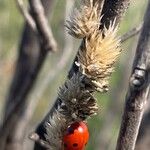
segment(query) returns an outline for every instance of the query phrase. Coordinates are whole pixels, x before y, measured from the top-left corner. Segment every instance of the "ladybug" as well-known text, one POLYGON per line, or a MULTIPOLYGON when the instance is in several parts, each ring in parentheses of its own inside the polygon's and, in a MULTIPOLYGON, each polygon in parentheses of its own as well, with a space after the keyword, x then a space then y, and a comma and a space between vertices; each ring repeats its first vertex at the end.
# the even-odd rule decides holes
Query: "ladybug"
POLYGON ((63 144, 64 150, 84 150, 89 138, 89 133, 87 125, 83 122, 75 122, 69 126, 66 133, 63 138, 63 144))

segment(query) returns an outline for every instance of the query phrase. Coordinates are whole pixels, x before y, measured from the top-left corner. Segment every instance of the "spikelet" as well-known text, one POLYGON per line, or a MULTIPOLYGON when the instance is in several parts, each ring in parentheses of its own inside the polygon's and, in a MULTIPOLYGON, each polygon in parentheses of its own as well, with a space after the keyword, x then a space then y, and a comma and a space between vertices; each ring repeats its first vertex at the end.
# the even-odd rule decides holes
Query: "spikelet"
POLYGON ((111 22, 110 25, 108 29, 106 27, 101 31, 96 29, 94 32, 87 37, 85 39, 80 48, 79 47, 78 58, 80 67, 80 71, 93 81, 91 82, 94 83, 96 86, 98 91, 103 92, 108 90, 108 80, 110 76, 113 71, 114 67, 113 66, 121 51, 120 45, 120 41, 116 36, 116 34, 118 27, 115 27, 115 20, 112 24, 111 22))
POLYGON ((61 87, 59 93, 58 92, 59 97, 64 103, 67 109, 68 114, 64 114, 67 116, 73 116, 71 117, 75 120, 83 120, 88 117, 92 115, 96 114, 97 110, 98 110, 98 106, 97 105, 96 100, 90 92, 84 88, 84 86, 82 83, 83 79, 82 74, 78 73, 76 74, 74 74, 72 78, 66 81, 64 86, 61 87))
POLYGON ((77 38, 83 38, 87 36, 91 33, 94 31, 92 30, 98 29, 100 25, 100 20, 101 20, 100 16, 100 12, 99 7, 100 2, 93 3, 93 0, 83 0, 79 9, 76 8, 73 12, 73 13, 70 18, 70 20, 66 21, 66 25, 69 34, 77 38))
POLYGON ((96 102, 96 100, 90 92, 84 88, 84 86, 82 82, 84 78, 82 74, 78 73, 73 75, 71 79, 68 79, 65 83, 60 89, 58 93, 58 100, 53 107, 53 115, 49 116, 49 119, 45 123, 46 132, 45 137, 46 141, 45 142, 49 145, 49 149, 58 150, 58 149, 62 150, 62 136, 63 136, 66 129, 72 122, 77 121, 85 120, 88 117, 96 114, 98 110, 98 106, 96 102))
POLYGON ((67 122, 63 114, 62 114, 57 110, 55 108, 54 113, 54 115, 49 117, 49 119, 46 123, 45 121, 46 134, 44 135, 46 140, 46 142, 49 146, 49 150, 61 150, 62 148, 62 138, 63 134, 68 126, 67 122))

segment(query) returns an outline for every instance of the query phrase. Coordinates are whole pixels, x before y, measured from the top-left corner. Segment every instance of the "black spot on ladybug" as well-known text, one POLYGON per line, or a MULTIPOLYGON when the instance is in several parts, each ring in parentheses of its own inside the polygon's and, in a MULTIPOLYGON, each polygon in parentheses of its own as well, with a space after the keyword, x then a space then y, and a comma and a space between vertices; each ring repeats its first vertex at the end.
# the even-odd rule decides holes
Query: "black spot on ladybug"
POLYGON ((85 147, 87 144, 88 143, 85 143, 85 147))
POLYGON ((64 147, 67 148, 67 144, 65 143, 64 142, 64 147))
POLYGON ((72 128, 68 128, 68 132, 69 134, 73 134, 74 133, 74 129, 72 128))
POLYGON ((74 142, 73 147, 77 147, 78 145, 79 144, 75 143, 74 142))

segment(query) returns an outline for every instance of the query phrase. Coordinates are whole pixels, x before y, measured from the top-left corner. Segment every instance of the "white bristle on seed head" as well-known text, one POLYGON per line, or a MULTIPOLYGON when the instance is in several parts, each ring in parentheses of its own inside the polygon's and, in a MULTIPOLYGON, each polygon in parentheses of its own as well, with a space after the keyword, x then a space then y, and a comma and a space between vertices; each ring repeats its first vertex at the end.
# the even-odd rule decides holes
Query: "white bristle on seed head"
POLYGON ((69 34, 77 38, 83 38, 87 36, 91 33, 94 31, 92 30, 98 29, 100 25, 100 21, 101 19, 99 9, 98 10, 99 6, 98 3, 93 4, 93 0, 92 1, 84 0, 79 9, 74 9, 74 10, 69 20, 66 21, 66 25, 65 25, 69 34))
MULTIPOLYGON (((110 76, 110 75, 113 71, 114 67, 113 66, 121 51, 120 45, 120 41, 116 36, 116 32, 117 34, 118 27, 115 27, 115 20, 113 23, 112 22, 107 30, 106 26, 103 31, 97 29, 91 34, 86 38, 79 50, 78 57, 79 62, 80 66, 80 71, 88 77, 93 79, 93 83, 96 83, 97 81, 97 86, 99 85, 103 86, 99 88, 107 87, 108 85, 108 80, 110 76)), ((100 89, 100 91, 103 91, 103 89, 100 89)))

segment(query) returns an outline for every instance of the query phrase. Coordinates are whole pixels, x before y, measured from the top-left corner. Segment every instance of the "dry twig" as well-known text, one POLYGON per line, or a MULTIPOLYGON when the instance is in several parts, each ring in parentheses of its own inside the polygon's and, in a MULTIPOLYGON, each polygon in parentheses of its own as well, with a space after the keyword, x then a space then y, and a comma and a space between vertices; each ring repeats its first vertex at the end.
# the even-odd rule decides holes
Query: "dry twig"
MULTIPOLYGON (((23 34, 23 36, 20 47, 20 51, 19 56, 17 61, 17 65, 15 73, 13 80, 7 100, 5 112, 5 119, 2 126, 1 125, 0 134, 0 145, 2 150, 4 149, 11 148, 11 150, 18 150, 22 149, 23 141, 26 128, 25 124, 27 124, 28 120, 27 121, 24 115, 26 110, 27 104, 27 97, 29 92, 33 86, 34 83, 47 55, 47 47, 43 47, 43 45, 40 45, 40 49, 39 50, 38 39, 33 31, 30 27, 30 26, 26 24, 23 34)), ((50 41, 48 45, 50 44, 54 44, 52 45, 51 46, 51 50, 56 47, 54 40, 53 38, 51 43, 50 41)), ((42 0, 42 3, 50 4, 52 0, 42 0)), ((48 9, 44 11, 47 13, 50 5, 42 5, 48 9)), ((51 38, 52 36, 48 37, 51 38)), ((37 23, 36 20, 35 23, 37 23)))
POLYGON ((143 23, 140 24, 140 25, 132 29, 120 37, 122 43, 131 38, 139 33, 140 33, 141 29, 142 29, 143 23))
POLYGON ((56 41, 55 41, 50 27, 48 23, 47 17, 46 17, 44 9, 42 4, 40 0, 29 0, 31 11, 32 16, 34 19, 36 24, 40 39, 42 45, 42 49, 46 51, 56 51, 57 47, 56 41))
POLYGON ((50 148, 49 147, 48 142, 47 144, 44 140, 40 139, 39 135, 35 133, 31 133, 29 136, 29 140, 30 139, 36 143, 37 143, 46 149, 50 148))
POLYGON ((139 128, 143 114, 145 107, 149 90, 150 87, 149 82, 150 84, 149 78, 150 80, 150 17, 149 19, 150 13, 150 0, 149 2, 146 13, 145 12, 144 22, 137 48, 134 62, 130 79, 128 92, 127 92, 125 108, 119 135, 116 149, 119 150, 123 150, 128 149, 132 150, 135 148, 135 144, 139 129, 139 128))
POLYGON ((24 2, 22 1, 24 0, 16 0, 17 5, 22 15, 24 16, 25 20, 34 32, 38 32, 37 31, 36 25, 34 20, 25 6, 24 2))
POLYGON ((143 118, 141 124, 139 131, 139 133, 137 138, 136 147, 135 145, 135 150, 140 150, 144 149, 145 150, 149 150, 150 140, 150 129, 149 131, 150 127, 150 90, 149 92, 147 106, 146 110, 145 110, 143 118))
POLYGON ((18 7, 20 11, 24 17, 27 23, 28 23, 35 33, 39 35, 40 41, 41 42, 42 42, 43 47, 46 51, 48 50, 52 51, 56 51, 57 47, 57 45, 52 33, 51 29, 48 23, 47 17, 46 17, 44 9, 42 4, 40 0, 29 0, 30 4, 30 8, 31 13, 25 8, 24 3, 22 0, 16 0, 18 7))
MULTIPOLYGON (((41 82, 37 84, 41 86, 36 86, 32 92, 29 96, 30 101, 28 102, 28 106, 25 112, 26 119, 30 120, 32 116, 39 101, 47 87, 48 87, 57 75, 59 75, 62 70, 63 70, 67 63, 70 57, 73 50, 73 39, 65 33, 65 45, 63 49, 63 52, 57 63, 53 68, 54 69, 49 70, 43 78, 41 82)), ((68 9, 69 11, 72 7, 74 2, 69 0, 67 0, 66 13, 66 18, 68 15, 68 9)))

